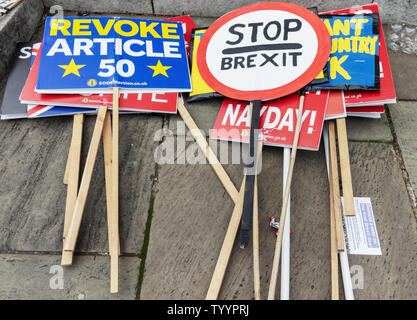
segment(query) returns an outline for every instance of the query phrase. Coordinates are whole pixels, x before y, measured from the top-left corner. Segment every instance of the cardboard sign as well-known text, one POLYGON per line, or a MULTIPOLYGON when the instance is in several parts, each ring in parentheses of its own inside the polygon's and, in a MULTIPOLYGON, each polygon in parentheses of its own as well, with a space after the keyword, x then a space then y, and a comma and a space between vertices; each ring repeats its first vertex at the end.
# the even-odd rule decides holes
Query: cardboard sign
MULTIPOLYGON (((380 82, 380 91, 350 91, 345 93, 345 99, 347 107, 372 106, 382 104, 387 104, 396 103, 396 94, 389 62, 388 54, 383 31, 381 19, 379 19, 379 36, 380 82)), ((327 12, 333 14, 360 14, 375 13, 379 15, 378 4, 368 4, 370 5, 359 6, 351 8, 327 12)))
POLYGON ((329 82, 318 86, 319 87, 325 89, 362 90, 379 89, 379 20, 378 15, 374 14, 362 15, 320 15, 329 32, 331 37, 331 48, 329 60, 329 64, 330 78, 329 82))
POLYGON ((352 117, 360 117, 365 118, 380 119, 382 114, 384 113, 384 105, 379 105, 381 106, 374 106, 354 107, 348 107, 346 108, 347 116, 352 117))
POLYGON ((44 40, 41 55, 38 79, 36 89, 39 93, 111 93, 113 87, 120 87, 122 92, 147 92, 162 91, 166 92, 191 91, 191 86, 182 25, 180 22, 106 17, 75 17, 55 18, 48 17, 45 23, 44 40))
POLYGON ((344 99, 344 95, 343 91, 335 90, 337 91, 330 91, 329 94, 328 102, 326 110, 325 119, 326 120, 330 120, 339 118, 343 118, 347 116, 345 103, 344 99))
POLYGON ((222 95, 216 92, 205 82, 201 75, 197 65, 197 53, 200 41, 205 32, 207 28, 192 29, 191 40, 191 52, 190 56, 191 74, 191 80, 193 89, 189 94, 186 102, 191 102, 209 98, 217 97, 221 97, 222 95))
MULTIPOLYGON (((112 94, 94 94, 90 95, 70 94, 42 94, 35 91, 36 81, 38 76, 40 60, 40 55, 37 55, 28 76, 20 97, 21 102, 26 104, 86 108, 97 108, 101 106, 105 106, 112 107, 112 94)), ((122 111, 133 111, 163 113, 171 113, 173 114, 177 112, 177 93, 172 92, 168 93, 125 93, 120 96, 119 103, 119 109, 122 111)))
POLYGON ((302 7, 291 4, 273 3, 256 3, 233 11, 223 16, 211 25, 202 38, 197 55, 197 64, 203 78, 211 88, 227 97, 243 100, 266 100, 281 97, 292 93, 302 88, 314 79, 320 72, 327 61, 330 50, 330 38, 327 30, 319 18, 312 12, 302 7))
POLYGON ((81 113, 88 114, 96 114, 98 109, 90 108, 64 107, 54 106, 36 105, 27 105, 27 118, 40 118, 44 117, 63 116, 68 116, 81 113))
MULTIPOLYGON (((296 124, 298 107, 300 98, 299 94, 294 94, 283 98, 265 102, 261 106, 260 128, 262 128, 260 135, 260 139, 267 145, 285 147, 292 147, 296 124)), ((224 100, 209 138, 230 141, 249 142, 250 121, 249 104, 246 102, 228 99, 224 100)), ((326 107, 329 95, 328 91, 320 91, 313 93, 307 93, 305 98, 304 107, 302 118, 303 125, 300 134, 298 147, 301 149, 314 150, 318 150, 320 142, 321 135, 326 107)))
POLYGON ((9 75, 3 97, 1 103, 1 120, 10 119, 26 118, 26 105, 21 104, 19 100, 19 96, 29 71, 31 58, 32 43, 24 42, 26 43, 18 43, 14 57, 15 59, 10 75, 9 75))
POLYGON ((167 18, 163 19, 165 21, 170 21, 181 22, 184 36, 185 45, 187 53, 188 55, 190 51, 191 35, 191 33, 194 28, 197 28, 197 26, 189 15, 186 16, 183 16, 167 18))

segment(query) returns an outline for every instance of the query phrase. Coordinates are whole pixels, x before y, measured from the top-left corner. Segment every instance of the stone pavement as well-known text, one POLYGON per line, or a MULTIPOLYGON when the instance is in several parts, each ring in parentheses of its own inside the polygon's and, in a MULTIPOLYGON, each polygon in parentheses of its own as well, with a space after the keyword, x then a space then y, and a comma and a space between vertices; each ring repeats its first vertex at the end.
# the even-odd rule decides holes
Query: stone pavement
MULTIPOLYGON (((62 182, 71 134, 72 119, 63 117, 45 119, 0 121, 0 202, 0 299, 204 299, 233 208, 233 203, 208 164, 157 164, 154 158, 156 149, 164 142, 155 140, 155 132, 162 128, 172 130, 177 148, 191 151, 195 144, 176 132, 178 116, 153 115, 120 116, 120 231, 121 237, 120 294, 109 295, 109 264, 102 150, 100 146, 73 266, 59 268, 66 190, 62 182)), ((349 256, 350 265, 363 270, 364 288, 354 290, 356 299, 417 299, 417 235, 415 194, 417 189, 416 124, 417 117, 416 82, 396 68, 393 70, 400 102, 389 107, 381 120, 349 118, 347 122, 354 192, 355 196, 371 197, 383 253, 383 256, 349 256)), ((323 147, 318 152, 298 151, 291 197, 291 225, 294 230, 291 240, 291 299, 330 299, 329 191, 323 147)), ((280 148, 264 147, 263 168, 259 177, 261 272, 262 297, 266 298, 275 241, 275 236, 269 225, 268 217, 279 213, 282 195, 282 152, 280 148)), ((250 249, 241 250, 236 242, 220 295, 220 299, 253 299, 252 257, 250 249)), ((207 133, 213 124, 222 100, 213 100, 186 105, 199 127, 207 133)), ((82 157, 84 162, 95 119, 92 115, 85 120, 82 157)), ((224 167, 238 189, 243 175, 242 164, 229 164, 224 167)), ((415 65, 417 57, 390 53, 392 66, 415 65)), ((212 19, 195 17, 198 26, 207 26, 212 19)), ((232 143, 222 142, 219 146, 231 149, 232 143)), ((40 40, 41 27, 33 37, 40 40)))

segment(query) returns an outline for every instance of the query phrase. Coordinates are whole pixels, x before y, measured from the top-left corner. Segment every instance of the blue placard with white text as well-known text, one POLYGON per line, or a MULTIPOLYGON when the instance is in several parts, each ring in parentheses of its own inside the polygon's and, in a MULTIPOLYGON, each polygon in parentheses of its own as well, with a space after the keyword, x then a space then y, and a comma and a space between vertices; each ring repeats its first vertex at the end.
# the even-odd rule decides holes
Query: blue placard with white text
POLYGON ((191 84, 182 26, 180 22, 108 17, 67 17, 61 18, 47 17, 45 25, 44 38, 42 46, 39 72, 36 89, 39 93, 97 93, 112 92, 113 87, 120 87, 122 92, 191 92, 191 84))

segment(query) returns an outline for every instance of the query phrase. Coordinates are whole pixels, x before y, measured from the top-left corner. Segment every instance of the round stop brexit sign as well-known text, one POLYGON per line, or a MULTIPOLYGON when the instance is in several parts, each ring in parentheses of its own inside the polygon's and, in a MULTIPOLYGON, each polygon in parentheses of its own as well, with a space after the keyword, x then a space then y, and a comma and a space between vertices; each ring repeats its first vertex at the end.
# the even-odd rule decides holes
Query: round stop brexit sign
POLYGON ((227 14, 218 19, 205 33, 201 40, 197 55, 197 64, 202 77, 212 89, 228 97, 241 100, 267 100, 281 97, 292 93, 304 87, 318 75, 327 61, 330 50, 330 36, 325 26, 317 15, 300 6, 286 3, 270 2, 268 3, 259 3, 243 7, 227 14))

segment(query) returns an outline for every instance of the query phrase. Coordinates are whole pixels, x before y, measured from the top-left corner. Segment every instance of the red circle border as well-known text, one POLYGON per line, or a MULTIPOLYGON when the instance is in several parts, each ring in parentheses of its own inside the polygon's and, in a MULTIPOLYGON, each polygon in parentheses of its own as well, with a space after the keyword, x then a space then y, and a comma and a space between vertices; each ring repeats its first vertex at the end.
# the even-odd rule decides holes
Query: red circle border
POLYGON ((227 97, 239 100, 270 100, 282 97, 293 93, 302 88, 312 81, 320 72, 326 63, 330 52, 330 36, 328 31, 318 16, 303 7, 289 3, 269 2, 257 3, 242 7, 226 14, 214 22, 207 30, 200 41, 197 53, 197 66, 202 77, 212 89, 227 97), (219 28, 232 19, 244 14, 255 11, 260 11, 262 10, 279 10, 289 12, 299 16, 308 22, 313 28, 316 33, 318 40, 318 50, 315 59, 309 68, 300 76, 294 80, 282 86, 266 90, 243 91, 235 89, 225 85, 215 78, 209 69, 205 58, 200 58, 206 56, 208 45, 213 35, 219 28))

